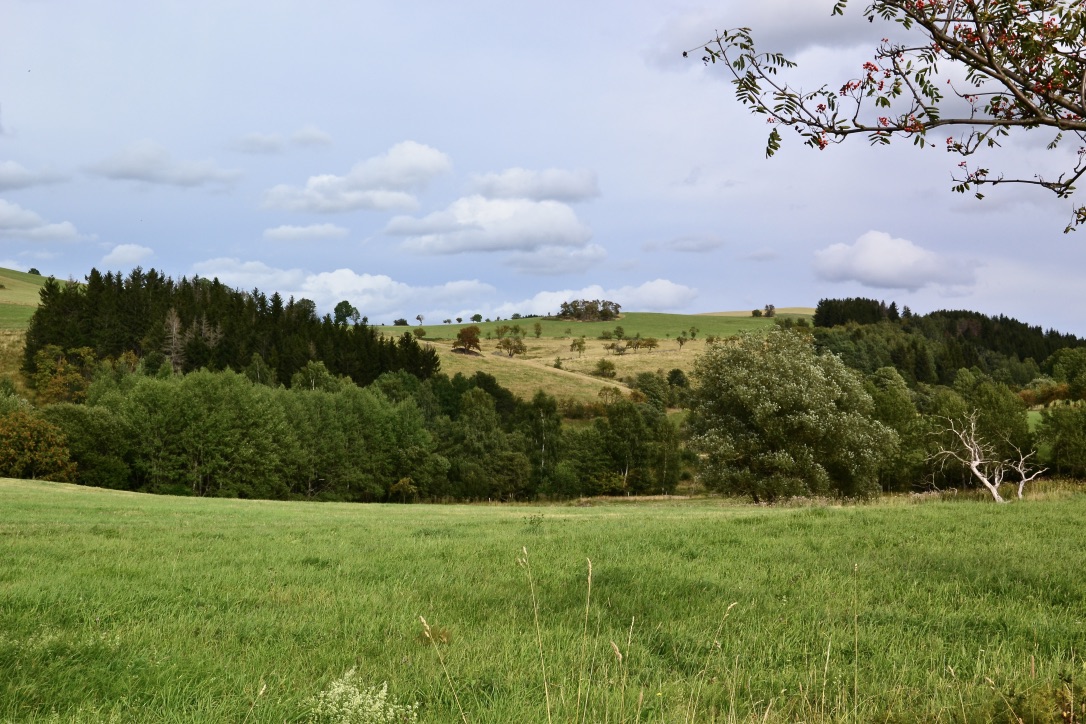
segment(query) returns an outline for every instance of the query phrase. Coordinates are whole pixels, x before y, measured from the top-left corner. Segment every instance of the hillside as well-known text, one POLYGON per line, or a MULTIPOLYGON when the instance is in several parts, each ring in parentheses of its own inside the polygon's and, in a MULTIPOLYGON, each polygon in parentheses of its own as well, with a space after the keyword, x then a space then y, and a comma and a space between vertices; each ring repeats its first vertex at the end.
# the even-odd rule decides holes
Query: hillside
MULTIPOLYGON (((482 334, 482 354, 455 354, 451 348, 458 331, 472 322, 448 324, 423 323, 426 333, 423 340, 438 352, 442 371, 451 376, 460 373, 468 377, 481 370, 518 395, 528 399, 540 388, 559 398, 583 402, 596 400, 602 388, 621 386, 620 383, 589 374, 602 358, 614 362, 617 381, 644 372, 668 371, 677 368, 689 373, 697 354, 703 350, 705 336, 728 336, 743 330, 765 328, 774 324, 771 319, 751 317, 749 310, 691 315, 630 312, 611 322, 575 322, 544 317, 479 323, 482 334), (625 337, 656 337, 659 341, 658 349, 614 355, 603 347, 608 343, 601 335, 614 332, 621 326, 625 337), (496 350, 495 331, 500 325, 520 324, 526 331, 527 354, 512 358, 496 350), (584 336, 587 345, 582 355, 570 350, 571 340, 584 336), (694 337, 681 348, 675 339, 682 333, 694 337), (540 323, 540 336, 534 336, 534 323, 540 323), (554 366, 560 360, 561 370, 554 366)), ((18 378, 26 327, 38 304, 45 278, 0 268, 0 374, 18 378)), ((386 337, 395 338, 415 327, 377 326, 373 328, 386 337)), ((778 309, 780 316, 812 316, 813 308, 778 309)))
POLYGON ((0 268, 0 331, 24 331, 39 302, 39 291, 47 278, 40 275, 34 275, 7 269, 0 268))
MULTIPOLYGON (((642 372, 667 372, 676 368, 690 374, 695 359, 704 349, 706 336, 726 337, 746 330, 770 328, 774 323, 773 319, 752 317, 747 311, 688 315, 630 312, 611 322, 578 322, 542 317, 480 323, 482 352, 468 355, 453 352, 452 345, 460 328, 472 324, 423 324, 426 342, 432 344, 439 353, 442 371, 450 375, 461 373, 467 376, 482 371, 494 376, 501 385, 526 399, 541 389, 559 398, 585 402, 597 399, 601 389, 619 384, 591 374, 600 360, 607 359, 615 365, 615 380, 632 377, 642 372), (527 354, 512 358, 496 349, 495 331, 498 326, 519 324, 526 332, 527 354), (629 351, 617 356, 604 347, 614 340, 600 339, 601 334, 613 331, 621 326, 625 337, 655 337, 660 345, 654 350, 629 351), (585 336, 585 352, 581 354, 571 350, 571 342, 585 336), (692 328, 696 330, 695 336, 681 347, 675 340, 684 331, 689 338, 692 328), (539 338, 534 335, 534 325, 537 321, 541 326, 539 338), (560 360, 561 370, 554 366, 560 360)), ((792 308, 779 316, 810 318, 813 308, 792 308)), ((383 333, 398 335, 409 328, 384 326, 379 328, 383 333)))

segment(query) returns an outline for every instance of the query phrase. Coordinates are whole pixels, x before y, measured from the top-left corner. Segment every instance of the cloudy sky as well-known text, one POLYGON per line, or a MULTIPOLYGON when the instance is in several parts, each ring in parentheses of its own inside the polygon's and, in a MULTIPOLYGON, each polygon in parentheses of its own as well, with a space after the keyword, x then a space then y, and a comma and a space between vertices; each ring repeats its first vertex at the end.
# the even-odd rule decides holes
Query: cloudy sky
MULTIPOLYGON (((808 87, 851 79, 888 29, 864 22, 857 5, 845 19, 829 17, 832 0, 721 0, 710 7, 678 0, 503 2, 484 0, 394 3, 273 0, 114 1, 4 0, 0 37, 0 265, 81 280, 92 267, 126 273, 136 265, 173 275, 216 277, 232 286, 313 299, 324 312, 345 298, 376 323, 423 313, 427 319, 554 312, 566 298, 610 298, 632 311, 705 312, 776 306, 812 306, 822 297, 863 296, 897 301, 919 311, 972 308, 1086 336, 1086 231, 1064 236, 1070 205, 1028 188, 994 188, 983 202, 949 192, 956 157, 904 143, 874 150, 862 139, 818 153, 788 135, 777 157, 764 159, 766 124, 737 105, 721 71, 680 57, 722 28, 750 25, 763 48, 783 51, 801 62, 808 87)), ((1056 168, 1076 150, 1049 152, 1037 133, 1010 141, 991 162, 1007 170, 1056 168)))

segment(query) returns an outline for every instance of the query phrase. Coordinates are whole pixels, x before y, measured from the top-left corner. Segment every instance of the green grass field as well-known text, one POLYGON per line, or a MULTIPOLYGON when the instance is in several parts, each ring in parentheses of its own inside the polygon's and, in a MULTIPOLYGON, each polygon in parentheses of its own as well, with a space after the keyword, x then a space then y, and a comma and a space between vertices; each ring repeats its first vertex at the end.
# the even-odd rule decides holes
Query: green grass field
POLYGON ((304 720, 307 700, 351 668, 401 701, 421 702, 421 721, 460 722, 454 692, 471 722, 546 722, 548 694, 554 721, 1071 721, 1083 717, 1086 584, 1080 552, 1086 549, 1086 494, 1061 489, 1001 507, 962 495, 956 500, 893 500, 865 506, 756 507, 716 500, 599 503, 585 506, 366 506, 155 497, 46 483, 0 480, 0 721, 275 722, 304 720), (418 617, 424 615, 442 644, 427 644, 418 617), (534 589, 542 646, 536 644, 534 589), (531 569, 517 563, 523 546, 531 569), (586 560, 592 560, 590 600, 586 560))
POLYGON ((45 277, 25 273, 7 269, 0 269, 0 331, 24 331, 39 302, 39 290, 45 281, 45 277))

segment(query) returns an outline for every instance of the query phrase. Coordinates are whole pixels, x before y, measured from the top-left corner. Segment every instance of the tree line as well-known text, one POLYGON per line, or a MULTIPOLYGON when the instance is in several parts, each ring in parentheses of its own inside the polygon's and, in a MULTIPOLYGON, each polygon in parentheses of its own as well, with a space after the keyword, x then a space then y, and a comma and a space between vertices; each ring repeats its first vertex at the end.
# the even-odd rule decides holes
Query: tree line
POLYGON ((586 495, 672 492, 688 459, 683 457, 678 427, 667 419, 661 400, 632 401, 619 395, 601 402, 601 414, 589 426, 573 429, 563 426, 557 400, 541 391, 528 401, 520 400, 484 372, 472 376, 435 374, 423 380, 404 371, 386 372, 365 388, 313 361, 293 375, 290 386, 265 384, 232 370, 174 373, 167 365, 152 371, 140 362, 133 367, 100 363, 80 402, 54 402, 32 411, 10 391, 0 397, 0 439, 13 441, 0 455, 0 474, 59 480, 115 489, 196 496, 354 501, 528 500, 540 497, 565 498, 586 495))
POLYGON ((351 325, 345 317, 318 316, 315 303, 305 298, 283 300, 277 292, 268 297, 260 291, 242 292, 224 285, 217 279, 185 278, 175 281, 153 270, 134 269, 128 276, 92 269, 84 284, 47 279, 40 292, 40 303, 28 326, 23 368, 32 378, 38 371, 39 353, 48 348, 61 351, 88 350, 96 359, 117 359, 129 353, 153 370, 164 364, 181 374, 201 369, 242 371, 254 364, 265 366, 274 379, 289 385, 294 375, 312 361, 322 361, 331 373, 346 376, 363 387, 385 372, 402 370, 424 379, 440 369, 436 351, 420 344, 411 333, 387 338, 355 316, 351 325))

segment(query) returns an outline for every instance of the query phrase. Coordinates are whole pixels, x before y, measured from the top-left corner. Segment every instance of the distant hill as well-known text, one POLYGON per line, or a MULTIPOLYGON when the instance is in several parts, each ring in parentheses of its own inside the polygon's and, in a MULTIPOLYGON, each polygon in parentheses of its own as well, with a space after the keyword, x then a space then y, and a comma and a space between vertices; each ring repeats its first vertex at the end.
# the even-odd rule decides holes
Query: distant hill
POLYGON ((0 330, 24 331, 39 302, 39 292, 47 277, 6 269, 0 268, 0 330))

